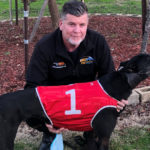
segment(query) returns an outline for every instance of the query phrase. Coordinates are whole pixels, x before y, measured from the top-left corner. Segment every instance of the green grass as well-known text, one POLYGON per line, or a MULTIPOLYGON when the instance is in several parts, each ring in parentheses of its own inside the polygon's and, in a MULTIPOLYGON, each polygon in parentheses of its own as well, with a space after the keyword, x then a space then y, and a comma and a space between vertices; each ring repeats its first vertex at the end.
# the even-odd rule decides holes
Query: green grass
POLYGON ((119 131, 115 133, 117 136, 111 140, 111 150, 149 150, 150 148, 150 132, 148 130, 144 129, 128 128, 122 131, 119 131))
POLYGON ((86 3, 89 9, 89 12, 92 13, 111 13, 116 14, 114 13, 130 14, 141 14, 141 1, 139 0, 119 0, 121 1, 117 0, 90 0, 92 1, 87 1, 86 3))
MULTIPOLYGON (((0 20, 4 19, 8 19, 9 17, 9 0, 0 0, 0 20)), ((18 5, 19 17, 23 17, 23 2, 22 4, 21 0, 19 0, 18 3, 18 5)), ((14 2, 16 1, 13 0, 12 2, 12 6, 13 16, 15 16, 15 3, 14 2)))
MULTIPOLYGON (((89 11, 89 13, 111 13, 116 14, 114 13, 132 14, 141 14, 141 0, 85 0, 86 5, 87 4, 89 11)), ((0 20, 5 19, 9 19, 9 0, 0 0, 0 20)), ((44 0, 38 0, 35 2, 30 3, 30 16, 38 16, 40 10, 44 0)), ((21 0, 18 0, 18 3, 19 17, 23 17, 23 4, 21 0)), ((59 10, 60 10, 65 1, 66 2, 67 1, 69 0, 56 0, 56 1, 58 5, 59 10)), ((13 18, 15 18, 15 0, 12 0, 12 6, 13 14, 13 18)), ((45 16, 49 15, 48 6, 44 14, 45 16)))
POLYGON ((14 149, 15 150, 37 150, 38 149, 37 145, 31 144, 26 143, 26 144, 22 142, 18 143, 16 143, 14 149))

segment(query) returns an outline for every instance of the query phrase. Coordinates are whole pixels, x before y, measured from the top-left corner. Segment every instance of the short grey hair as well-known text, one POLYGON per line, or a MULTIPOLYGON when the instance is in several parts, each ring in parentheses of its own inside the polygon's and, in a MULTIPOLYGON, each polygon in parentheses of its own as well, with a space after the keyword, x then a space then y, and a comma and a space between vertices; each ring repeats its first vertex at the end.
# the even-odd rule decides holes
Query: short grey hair
POLYGON ((64 19, 65 19, 66 15, 69 14, 73 15, 78 17, 86 13, 88 13, 88 9, 86 5, 84 5, 86 4, 80 1, 75 0, 71 0, 71 1, 65 3, 62 9, 61 14, 61 18, 64 19))

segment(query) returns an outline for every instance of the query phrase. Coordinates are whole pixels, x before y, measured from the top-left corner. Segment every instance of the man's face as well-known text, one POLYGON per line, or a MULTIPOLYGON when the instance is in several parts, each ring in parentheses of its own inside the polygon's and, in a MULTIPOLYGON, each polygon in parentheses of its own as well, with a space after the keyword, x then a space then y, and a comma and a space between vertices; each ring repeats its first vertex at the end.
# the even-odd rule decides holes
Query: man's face
POLYGON ((61 19, 59 23, 60 30, 62 31, 62 34, 65 45, 67 44, 68 46, 68 44, 72 45, 77 46, 84 40, 86 34, 88 23, 88 16, 86 13, 78 17, 73 15, 69 14, 66 15, 65 19, 61 19))

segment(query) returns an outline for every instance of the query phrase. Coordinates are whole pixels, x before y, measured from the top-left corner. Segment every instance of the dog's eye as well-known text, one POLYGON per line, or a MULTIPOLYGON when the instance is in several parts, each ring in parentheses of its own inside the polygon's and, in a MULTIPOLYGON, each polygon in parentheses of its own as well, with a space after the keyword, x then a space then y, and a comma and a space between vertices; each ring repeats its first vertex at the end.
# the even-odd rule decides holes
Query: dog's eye
POLYGON ((129 72, 134 72, 134 70, 130 68, 126 70, 129 72))

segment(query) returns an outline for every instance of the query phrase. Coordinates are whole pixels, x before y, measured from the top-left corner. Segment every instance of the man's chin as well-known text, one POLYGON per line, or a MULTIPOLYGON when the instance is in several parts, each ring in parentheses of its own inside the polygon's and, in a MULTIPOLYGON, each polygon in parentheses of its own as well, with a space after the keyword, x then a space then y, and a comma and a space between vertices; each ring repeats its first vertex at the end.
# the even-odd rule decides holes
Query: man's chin
POLYGON ((81 45, 79 44, 83 41, 81 40, 76 41, 72 40, 69 40, 69 43, 74 46, 76 46, 81 45))

